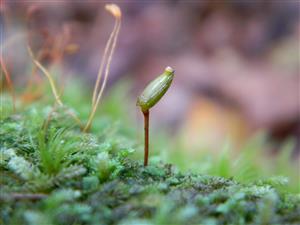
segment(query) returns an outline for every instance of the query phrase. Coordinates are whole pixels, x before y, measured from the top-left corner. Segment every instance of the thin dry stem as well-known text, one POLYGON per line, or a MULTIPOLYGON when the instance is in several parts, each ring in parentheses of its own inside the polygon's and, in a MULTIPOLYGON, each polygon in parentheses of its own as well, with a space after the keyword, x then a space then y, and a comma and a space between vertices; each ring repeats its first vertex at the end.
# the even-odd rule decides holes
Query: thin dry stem
POLYGON ((113 30, 111 33, 109 38, 106 44, 104 53, 102 57, 101 64, 99 68, 97 78, 94 89, 93 94, 92 102, 92 106, 93 108, 95 104, 98 91, 100 82, 102 77, 103 70, 105 63, 107 60, 107 58, 108 52, 111 46, 111 44, 117 28, 118 26, 118 20, 116 20, 115 23, 113 30))
MULTIPOLYGON (((93 102, 92 106, 92 110, 89 116, 88 121, 84 129, 84 131, 88 131, 89 130, 96 112, 98 106, 105 87, 106 85, 109 72, 112 58, 116 45, 119 32, 121 25, 121 12, 118 6, 113 4, 111 5, 107 5, 106 8, 116 19, 115 27, 111 35, 107 44, 107 45, 109 49, 109 42, 113 41, 112 42, 111 47, 108 51, 108 53, 104 53, 104 55, 108 54, 108 56, 106 66, 104 62, 103 63, 105 66, 105 70, 103 82, 102 81, 101 87, 96 99, 93 102)), ((95 87, 94 93, 98 92, 97 91, 97 88, 95 87)))
MULTIPOLYGON (((57 104, 62 107, 63 106, 64 106, 60 98, 60 95, 59 95, 53 79, 51 75, 46 68, 41 65, 34 57, 32 51, 28 45, 28 51, 35 65, 44 73, 48 80, 50 84, 52 91, 53 94, 55 98, 57 104)), ((72 112, 68 110, 65 111, 78 123, 82 130, 82 125, 80 119, 72 112)))
POLYGON ((0 63, 7 82, 10 93, 12 98, 13 104, 13 112, 17 111, 16 110, 16 100, 14 88, 13 84, 5 64, 3 59, 1 55, 0 59, 0 63))
POLYGON ((57 89, 55 85, 54 80, 51 75, 46 68, 41 65, 40 62, 35 59, 31 49, 28 45, 28 50, 29 54, 31 57, 35 65, 44 73, 48 80, 50 84, 52 92, 58 105, 61 106, 63 106, 63 104, 59 97, 57 89))
MULTIPOLYGON (((36 76, 36 74, 38 67, 34 64, 31 71, 30 78, 28 80, 25 91, 24 91, 25 93, 30 92, 34 84, 35 83, 39 82, 41 83, 39 79, 38 81, 38 76, 36 76)), ((46 51, 42 50, 36 55, 36 60, 39 61, 40 61, 43 56, 43 55, 45 52, 46 51)))
POLYGON ((121 11, 119 7, 117 5, 113 4, 107 4, 105 7, 105 9, 111 13, 116 19, 114 27, 112 32, 111 33, 107 43, 105 47, 105 49, 104 53, 102 57, 101 64, 98 73, 96 82, 93 93, 92 103, 92 107, 94 107, 96 100, 97 95, 99 86, 102 76, 103 69, 106 61, 107 61, 108 52, 111 46, 113 40, 116 35, 117 29, 118 31, 118 24, 120 23, 121 15, 121 11))

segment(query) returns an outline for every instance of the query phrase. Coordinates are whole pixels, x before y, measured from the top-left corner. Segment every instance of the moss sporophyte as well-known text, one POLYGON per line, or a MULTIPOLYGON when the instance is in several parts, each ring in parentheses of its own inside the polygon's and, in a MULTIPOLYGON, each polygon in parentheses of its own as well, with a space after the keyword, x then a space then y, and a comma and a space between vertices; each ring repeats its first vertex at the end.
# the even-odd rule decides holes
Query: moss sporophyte
POLYGON ((138 98, 137 102, 137 106, 140 106, 142 112, 144 116, 144 143, 144 166, 148 166, 149 144, 149 120, 150 108, 152 108, 163 96, 166 93, 170 86, 172 82, 174 76, 174 72, 176 72, 170 67, 166 67, 164 73, 159 76, 147 85, 147 86, 142 93, 138 98))

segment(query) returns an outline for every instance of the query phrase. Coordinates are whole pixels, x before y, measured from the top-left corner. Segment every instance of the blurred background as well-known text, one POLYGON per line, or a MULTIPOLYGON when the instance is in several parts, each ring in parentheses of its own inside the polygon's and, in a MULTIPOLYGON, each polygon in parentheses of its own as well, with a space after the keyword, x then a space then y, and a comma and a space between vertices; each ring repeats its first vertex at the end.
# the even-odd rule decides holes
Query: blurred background
MULTIPOLYGON (((151 127, 154 138, 152 146, 160 156, 165 155, 167 161, 174 162, 186 169, 198 169, 202 172, 210 171, 206 157, 219 157, 230 148, 229 162, 245 151, 252 152, 252 157, 267 153, 267 160, 274 162, 272 157, 284 149, 290 151, 291 164, 297 164, 293 169, 299 176, 300 128, 299 100, 300 92, 300 15, 300 4, 298 0, 224 1, 211 1, 123 1, 117 2, 122 10, 122 26, 112 64, 105 96, 108 100, 112 89, 122 102, 114 102, 117 111, 119 103, 124 105, 123 115, 117 115, 120 121, 126 120, 136 130, 142 143, 142 116, 135 106, 136 98, 146 84, 162 72, 166 66, 172 66, 176 71, 173 85, 158 105, 154 107, 151 113, 151 127), (126 95, 119 90, 126 85, 126 95)), ((104 9, 105 1, 1 1, 1 44, 4 58, 10 73, 20 90, 28 81, 27 74, 32 66, 26 50, 26 44, 30 45, 42 63, 59 72, 67 87, 70 79, 80 78, 85 80, 92 91, 106 42, 113 26, 114 20, 104 9)))

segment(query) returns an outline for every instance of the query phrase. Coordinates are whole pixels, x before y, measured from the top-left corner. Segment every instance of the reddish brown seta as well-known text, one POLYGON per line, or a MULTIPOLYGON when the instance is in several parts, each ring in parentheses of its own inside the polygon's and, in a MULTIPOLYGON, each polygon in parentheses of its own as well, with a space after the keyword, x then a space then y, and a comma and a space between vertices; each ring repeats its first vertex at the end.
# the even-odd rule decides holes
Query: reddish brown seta
POLYGON ((149 149, 149 114, 150 114, 149 110, 145 110, 147 111, 142 111, 144 116, 144 166, 147 166, 148 165, 149 149))

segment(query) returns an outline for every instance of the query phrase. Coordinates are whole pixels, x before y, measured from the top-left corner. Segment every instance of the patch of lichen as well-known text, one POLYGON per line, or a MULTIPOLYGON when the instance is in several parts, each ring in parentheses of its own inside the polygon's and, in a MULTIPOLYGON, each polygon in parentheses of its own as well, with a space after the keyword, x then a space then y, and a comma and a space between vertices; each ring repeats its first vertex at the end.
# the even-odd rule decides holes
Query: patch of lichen
POLYGON ((180 172, 172 165, 162 163, 152 164, 145 168, 141 163, 133 160, 130 155, 134 150, 134 146, 130 146, 131 141, 126 141, 126 137, 122 136, 117 132, 108 132, 112 124, 107 124, 100 127, 97 133, 90 134, 82 133, 78 126, 71 126, 72 120, 64 110, 59 108, 53 111, 51 107, 33 106, 24 112, 3 118, 0 122, 0 149, 1 153, 0 166, 1 177, 0 214, 2 224, 145 224, 300 224, 300 200, 299 195, 293 195, 286 192, 278 191, 271 181, 258 181, 252 184, 241 184, 231 179, 198 174, 180 172), (51 121, 45 126, 51 112, 51 121))

